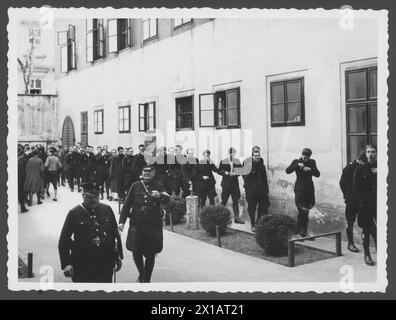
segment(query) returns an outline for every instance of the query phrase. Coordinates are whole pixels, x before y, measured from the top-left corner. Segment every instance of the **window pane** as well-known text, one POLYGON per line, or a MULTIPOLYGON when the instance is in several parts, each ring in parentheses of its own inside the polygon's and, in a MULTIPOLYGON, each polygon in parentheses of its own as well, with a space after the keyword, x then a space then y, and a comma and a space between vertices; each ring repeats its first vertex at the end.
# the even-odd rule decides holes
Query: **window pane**
POLYGON ((119 108, 118 111, 118 118, 119 120, 122 119, 123 113, 123 108, 119 108))
POLYGON ((200 95, 200 110, 213 110, 214 108, 214 103, 213 96, 212 94, 209 94, 205 95, 200 95))
POLYGON ((156 35, 157 33, 157 29, 156 31, 157 25, 157 19, 153 18, 151 18, 150 21, 150 37, 152 37, 156 35))
POLYGON ((117 36, 111 36, 113 37, 109 37, 108 42, 109 40, 109 52, 116 52, 118 50, 117 45, 118 45, 117 40, 117 36))
POLYGON ((367 120, 366 110, 365 106, 360 106, 358 107, 349 107, 348 112, 349 110, 349 133, 366 133, 367 125, 366 126, 367 120))
POLYGON ((369 129, 371 133, 377 133, 377 105, 371 105, 369 106, 370 118, 370 127, 369 129))
POLYGON ((271 85, 271 102, 275 104, 276 103, 280 103, 284 101, 284 89, 283 84, 278 84, 276 85, 271 85))
POLYGON ((227 125, 238 125, 238 111, 235 107, 235 109, 227 109, 226 117, 227 119, 227 125))
POLYGON ((120 120, 118 121, 119 131, 123 131, 124 130, 123 125, 123 120, 120 120))
POLYGON ((150 37, 149 32, 149 26, 150 28, 149 23, 150 25, 149 19, 145 19, 147 20, 143 20, 143 39, 148 39, 150 37))
POLYGON ((350 136, 349 139, 349 160, 353 161, 353 160, 357 159, 360 154, 364 149, 365 145, 367 144, 367 140, 366 135, 361 135, 363 136, 350 136))
POLYGON ((363 70, 362 71, 347 73, 347 77, 346 78, 348 91, 347 92, 347 99, 366 99, 366 72, 367 71, 363 70))
POLYGON ((155 104, 151 103, 149 105, 149 115, 148 113, 149 117, 153 117, 154 115, 154 105, 155 104))
POLYGON ((174 21, 175 25, 175 27, 181 25, 183 23, 183 19, 181 18, 176 18, 174 19, 175 23, 174 21))
POLYGON ((149 118, 149 130, 153 130, 154 128, 154 118, 150 117, 149 118))
POLYGON ((286 83, 287 97, 287 99, 288 101, 301 100, 301 82, 299 81, 295 82, 286 83))
POLYGON ((282 104, 275 104, 271 105, 271 118, 272 124, 277 124, 284 123, 284 105, 282 104))
POLYGON ((62 48, 61 46, 61 72, 67 72, 68 70, 68 48, 67 46, 63 46, 62 48))
POLYGON ((227 108, 237 108, 238 106, 238 92, 237 90, 233 90, 231 91, 227 91, 226 94, 226 104, 227 108))
POLYGON ((130 130, 129 125, 129 119, 125 119, 127 120, 124 120, 124 129, 125 131, 129 131, 130 130))
POLYGON ((86 40, 87 41, 86 48, 87 51, 86 52, 87 61, 89 62, 93 61, 93 32, 88 32, 86 36, 87 37, 86 40))
POLYGON ((301 104, 302 103, 298 102, 287 103, 287 122, 289 123, 300 122, 301 120, 301 104))
POLYGON ((69 39, 73 40, 74 42, 75 38, 75 26, 69 25, 69 29, 68 27, 69 33, 69 39))
POLYGON ((370 144, 375 144, 373 145, 377 146, 377 135, 371 135, 370 138, 370 144))
POLYGON ((58 45, 66 45, 67 43, 67 32, 65 31, 60 31, 62 32, 58 32, 58 45))
POLYGON ((145 129, 145 123, 144 118, 140 118, 139 121, 139 127, 141 131, 144 131, 145 129))
POLYGON ((212 110, 202 110, 201 113, 201 126, 214 126, 214 111, 212 110))
POLYGON ((376 98, 377 96, 377 69, 373 69, 369 71, 369 97, 372 98, 376 98))
POLYGON ((110 36, 117 35, 117 19, 112 19, 108 21, 108 29, 109 27, 108 35, 110 36))

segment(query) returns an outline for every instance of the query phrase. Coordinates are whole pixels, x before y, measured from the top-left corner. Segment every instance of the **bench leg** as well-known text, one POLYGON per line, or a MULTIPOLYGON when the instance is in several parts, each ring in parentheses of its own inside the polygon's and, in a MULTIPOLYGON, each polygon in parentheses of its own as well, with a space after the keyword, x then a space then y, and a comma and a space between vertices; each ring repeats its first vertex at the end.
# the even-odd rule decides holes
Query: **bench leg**
POLYGON ((294 241, 288 241, 288 266, 290 267, 294 267, 295 265, 295 246, 294 241))
POLYGON ((341 236, 341 232, 337 233, 336 234, 336 252, 337 256, 341 256, 342 254, 342 249, 341 236))

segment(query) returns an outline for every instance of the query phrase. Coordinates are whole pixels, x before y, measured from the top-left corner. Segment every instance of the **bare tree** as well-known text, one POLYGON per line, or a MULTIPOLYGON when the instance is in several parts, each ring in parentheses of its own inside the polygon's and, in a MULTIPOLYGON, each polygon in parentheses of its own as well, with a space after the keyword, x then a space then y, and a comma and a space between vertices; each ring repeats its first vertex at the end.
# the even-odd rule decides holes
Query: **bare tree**
POLYGON ((32 75, 33 69, 34 49, 34 42, 35 38, 33 34, 33 36, 29 38, 30 46, 28 50, 27 54, 24 55, 24 62, 23 60, 22 62, 20 58, 17 58, 17 59, 22 71, 24 83, 25 85, 25 94, 29 94, 30 82, 32 75))

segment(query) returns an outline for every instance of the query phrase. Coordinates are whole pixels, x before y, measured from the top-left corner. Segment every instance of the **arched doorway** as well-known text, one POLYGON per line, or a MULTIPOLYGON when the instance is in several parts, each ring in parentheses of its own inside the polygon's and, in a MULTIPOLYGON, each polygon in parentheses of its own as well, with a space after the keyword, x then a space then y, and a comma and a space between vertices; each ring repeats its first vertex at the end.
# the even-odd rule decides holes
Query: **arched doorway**
POLYGON ((70 147, 74 145, 75 143, 75 135, 74 126, 72 120, 70 116, 66 116, 64 122, 63 121, 62 134, 62 146, 65 147, 70 147))

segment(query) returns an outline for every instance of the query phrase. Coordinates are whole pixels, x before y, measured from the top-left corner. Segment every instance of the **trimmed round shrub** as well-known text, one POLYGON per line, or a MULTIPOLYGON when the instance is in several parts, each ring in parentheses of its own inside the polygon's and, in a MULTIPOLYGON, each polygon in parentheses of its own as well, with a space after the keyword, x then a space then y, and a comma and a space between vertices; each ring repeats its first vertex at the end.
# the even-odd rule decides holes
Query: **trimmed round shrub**
POLYGON ((224 206, 218 205, 220 206, 210 206, 206 207, 201 211, 200 216, 200 223, 202 228, 206 231, 208 235, 212 237, 216 237, 216 225, 220 226, 219 227, 220 234, 223 235, 227 229, 230 224, 231 226, 231 214, 229 210, 224 206))
POLYGON ((257 224, 256 229, 256 240, 259 245, 269 254, 275 256, 281 256, 287 254, 287 247, 288 241, 295 233, 297 229, 297 224, 296 220, 287 215, 283 214, 269 214, 261 217, 257 224))
POLYGON ((172 217, 172 220, 173 224, 179 224, 186 213, 186 201, 182 197, 174 195, 170 196, 170 201, 166 204, 162 206, 165 211, 166 211, 165 220, 165 224, 168 225, 170 224, 170 220, 169 216, 171 213, 172 217))

